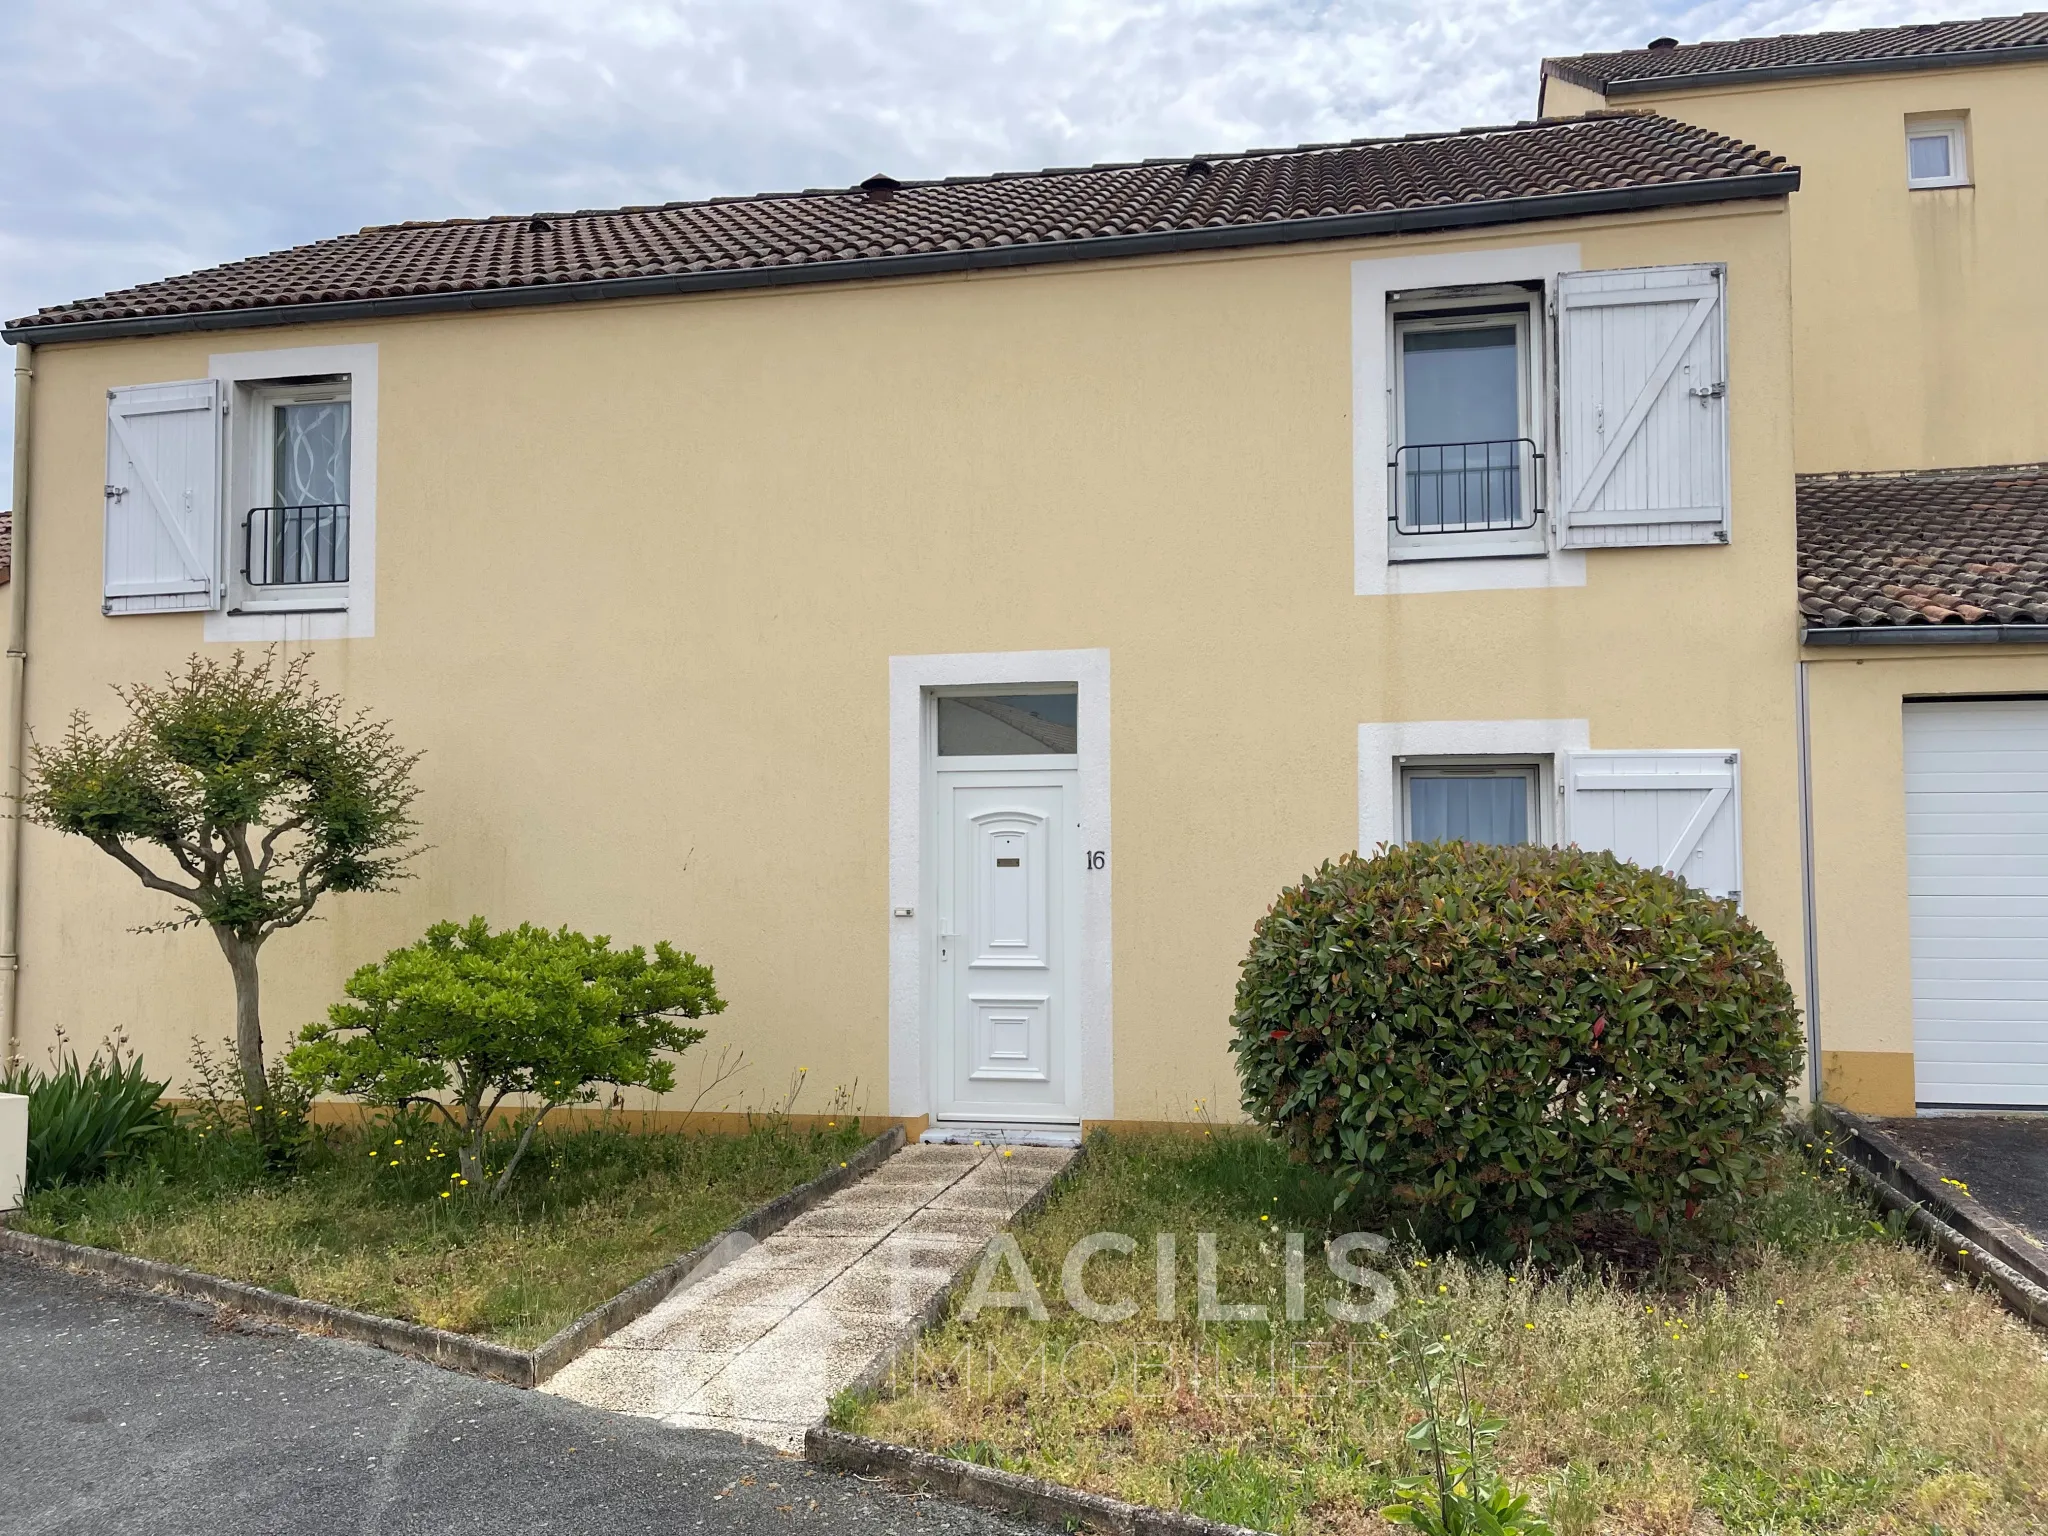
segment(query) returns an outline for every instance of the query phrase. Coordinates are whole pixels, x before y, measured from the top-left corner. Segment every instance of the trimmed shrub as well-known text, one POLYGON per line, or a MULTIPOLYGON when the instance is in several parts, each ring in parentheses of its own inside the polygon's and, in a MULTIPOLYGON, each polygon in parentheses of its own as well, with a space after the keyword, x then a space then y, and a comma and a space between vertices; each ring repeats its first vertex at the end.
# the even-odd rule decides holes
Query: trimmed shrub
POLYGON ((1410 1216, 1426 1239, 1486 1252, 1564 1253, 1605 1213, 1621 1212, 1663 1242, 1682 1224, 1725 1223, 1737 1202, 1765 1187, 1768 1151, 1804 1053, 1798 1012, 1772 944, 1727 901, 1693 890, 1676 878, 1572 847, 1409 844, 1328 863, 1281 896, 1259 923, 1238 984, 1234 1045, 1247 1113, 1276 1132, 1299 1159, 1340 1177, 1348 1193, 1410 1216))

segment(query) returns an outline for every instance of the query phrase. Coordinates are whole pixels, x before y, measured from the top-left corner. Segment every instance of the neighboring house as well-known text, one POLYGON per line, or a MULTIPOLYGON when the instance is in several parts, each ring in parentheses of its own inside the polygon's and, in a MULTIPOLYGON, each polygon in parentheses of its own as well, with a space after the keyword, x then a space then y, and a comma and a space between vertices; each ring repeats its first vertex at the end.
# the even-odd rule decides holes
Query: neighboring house
POLYGON ((1541 107, 1546 118, 1627 106, 1768 145, 1803 167, 1791 221, 1803 683, 1809 721, 1818 1018, 1829 1094, 1854 1106, 1909 1114, 1919 1107, 2048 1106, 2048 468, 2048 285, 2048 12, 1996 19, 1641 49, 1544 62, 1541 107))
MULTIPOLYGON (((1665 116, 1629 113, 1355 144, 628 209, 385 227, 49 310, 8 326, 34 370, 18 473, 33 731, 199 649, 274 642, 315 651, 319 674, 425 749, 421 878, 398 894, 345 901, 266 951, 266 1013, 274 1041, 327 1006, 349 970, 438 918, 480 912, 687 944, 716 965, 757 1098, 797 1069, 919 1129, 1070 1135, 1087 1123, 1178 1119, 1235 1103, 1227 1014, 1251 926, 1281 885, 1337 851, 1413 836, 1575 841, 1669 868, 1740 901, 1826 1001, 1822 1042, 1851 1102, 1894 1103, 1893 1018, 1835 1012, 1857 966, 1883 970, 1903 930, 1829 943, 1857 899, 1905 911, 1903 855, 1839 843, 1842 826, 1898 827, 1899 709, 1840 719, 1816 667, 1813 773, 1803 776, 1799 468, 1795 455, 1796 170, 1771 146, 1665 116)), ((229 1019, 227 969, 204 936, 132 937, 164 909, 103 855, 32 828, 22 835, 17 1039, 28 1050, 121 1027, 166 1071, 229 1019)), ((1835 566, 1805 565, 1811 603, 1888 584, 1852 532, 1835 566)), ((1987 685, 1977 651, 1937 691, 2048 691, 2048 675, 1987 685)))

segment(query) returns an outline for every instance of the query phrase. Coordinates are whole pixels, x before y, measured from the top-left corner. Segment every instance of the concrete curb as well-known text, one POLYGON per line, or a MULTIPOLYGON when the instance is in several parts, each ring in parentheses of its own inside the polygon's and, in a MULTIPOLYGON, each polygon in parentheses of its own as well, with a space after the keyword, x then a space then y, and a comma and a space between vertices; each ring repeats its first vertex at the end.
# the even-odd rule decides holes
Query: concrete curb
POLYGON ((675 1293, 712 1273, 735 1255, 734 1238, 763 1239, 881 1164, 905 1143, 901 1126, 892 1126, 837 1167, 744 1214, 734 1225, 575 1320, 530 1352, 442 1330, 314 1301, 145 1258, 0 1228, 0 1252, 12 1252, 40 1262, 213 1302, 223 1308, 308 1331, 362 1342, 440 1366, 525 1388, 538 1386, 570 1361, 675 1293))
POLYGON ((1968 1209, 1949 1197, 1938 1170, 1862 1116, 1825 1102, 1817 1108, 1817 1121, 1833 1133, 1852 1179, 1867 1190, 1887 1209, 1906 1211, 1909 1225, 1931 1240, 1941 1262, 1989 1282, 2010 1310, 2037 1327, 2048 1328, 2048 1263, 2028 1249, 2011 1226, 1988 1212, 1968 1209))
POLYGON ((1068 1530, 1077 1525, 1123 1536, 1262 1536, 1245 1528, 1089 1493, 1034 1478, 905 1448, 817 1425, 806 1432, 804 1459, 835 1471, 882 1478, 913 1489, 926 1489, 956 1501, 1025 1516, 1068 1530))

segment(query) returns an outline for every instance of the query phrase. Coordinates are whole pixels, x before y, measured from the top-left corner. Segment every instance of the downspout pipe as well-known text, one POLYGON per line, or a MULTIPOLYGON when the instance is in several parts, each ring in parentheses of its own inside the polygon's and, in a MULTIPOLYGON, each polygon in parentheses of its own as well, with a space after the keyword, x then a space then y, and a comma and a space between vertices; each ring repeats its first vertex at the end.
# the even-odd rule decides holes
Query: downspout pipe
POLYGON ((33 349, 28 343, 16 343, 14 367, 14 427, 11 502, 11 569, 8 592, 7 692, 5 731, 5 781, 0 791, 5 813, 0 815, 0 1064, 12 1064, 20 1056, 20 1033, 17 1014, 21 880, 22 810, 25 769, 25 693, 27 653, 31 398, 33 381, 33 349))
POLYGON ((1810 1101, 1818 1104, 1822 1097, 1822 1054, 1820 1018, 1816 875, 1814 844, 1809 687, 1809 663, 1803 659, 1796 661, 1797 766, 1799 829, 1803 911, 1805 1002, 1808 1055, 1808 1084, 1810 1101))

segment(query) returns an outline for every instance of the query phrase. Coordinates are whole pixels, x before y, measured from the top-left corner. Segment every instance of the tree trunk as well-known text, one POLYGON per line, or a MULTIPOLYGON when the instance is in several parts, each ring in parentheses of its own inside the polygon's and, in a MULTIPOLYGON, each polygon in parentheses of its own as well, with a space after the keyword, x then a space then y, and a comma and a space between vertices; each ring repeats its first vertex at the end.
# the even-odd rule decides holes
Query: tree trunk
POLYGON ((276 1121, 274 1107, 270 1103, 260 1016, 259 976, 257 958, 261 940, 249 940, 224 928, 214 929, 217 938, 230 965, 236 992, 236 1052, 251 1128, 261 1145, 269 1149, 276 1144, 276 1121))

